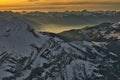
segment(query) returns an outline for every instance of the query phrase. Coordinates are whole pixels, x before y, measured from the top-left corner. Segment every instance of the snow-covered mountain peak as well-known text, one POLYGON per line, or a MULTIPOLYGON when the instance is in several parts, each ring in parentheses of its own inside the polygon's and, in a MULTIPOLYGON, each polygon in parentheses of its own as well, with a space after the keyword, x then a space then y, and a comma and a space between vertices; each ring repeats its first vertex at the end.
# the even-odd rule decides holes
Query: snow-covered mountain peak
POLYGON ((4 18, 2 19, 1 17, 0 22, 0 50, 1 48, 0 52, 3 52, 7 50, 7 52, 11 53, 22 54, 29 53, 31 52, 30 45, 31 44, 35 44, 39 46, 42 46, 42 42, 43 44, 44 42, 47 38, 42 36, 42 35, 37 32, 33 31, 35 30, 33 29, 27 24, 23 21, 19 19, 15 18, 6 19, 4 18), (37 38, 41 38, 40 40, 37 38))

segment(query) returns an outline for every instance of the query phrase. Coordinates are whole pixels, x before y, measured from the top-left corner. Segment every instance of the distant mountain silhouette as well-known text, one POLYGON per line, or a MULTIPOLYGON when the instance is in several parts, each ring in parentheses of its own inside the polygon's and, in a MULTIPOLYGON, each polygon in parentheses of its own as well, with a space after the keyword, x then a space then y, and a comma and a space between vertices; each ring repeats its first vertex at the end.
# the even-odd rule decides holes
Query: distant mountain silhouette
POLYGON ((119 22, 114 24, 112 23, 103 23, 95 26, 87 27, 80 29, 74 29, 69 31, 65 31, 58 34, 61 36, 63 36, 64 39, 69 41, 70 39, 70 41, 79 40, 93 41, 102 42, 108 42, 120 39, 120 35, 119 37, 120 33, 120 30, 119 29, 120 27, 115 27, 116 26, 114 25, 119 26, 119 22))

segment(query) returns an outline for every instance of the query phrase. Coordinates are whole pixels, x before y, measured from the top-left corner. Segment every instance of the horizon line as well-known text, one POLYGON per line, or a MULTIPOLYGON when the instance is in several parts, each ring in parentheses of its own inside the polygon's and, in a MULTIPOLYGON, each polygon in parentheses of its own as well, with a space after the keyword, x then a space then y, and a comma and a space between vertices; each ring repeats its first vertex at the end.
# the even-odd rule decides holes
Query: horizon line
POLYGON ((99 9, 101 10, 95 9, 83 9, 79 10, 50 10, 46 11, 42 10, 0 10, 0 12, 80 12, 84 11, 93 12, 97 12, 102 11, 104 12, 108 11, 112 12, 113 11, 119 12, 120 10, 116 10, 106 9, 99 9))

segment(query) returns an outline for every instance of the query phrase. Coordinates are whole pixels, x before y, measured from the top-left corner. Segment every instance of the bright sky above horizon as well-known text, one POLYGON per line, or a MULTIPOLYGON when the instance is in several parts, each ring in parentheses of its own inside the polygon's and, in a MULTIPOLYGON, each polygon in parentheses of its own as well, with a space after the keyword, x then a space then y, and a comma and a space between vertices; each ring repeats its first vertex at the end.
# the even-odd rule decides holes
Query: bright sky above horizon
POLYGON ((120 10, 120 0, 0 0, 0 10, 8 10, 19 11, 19 10, 23 11, 21 10, 25 11, 23 10, 29 11, 34 10, 49 11, 57 11, 72 10, 81 10, 85 9, 92 10, 120 10))

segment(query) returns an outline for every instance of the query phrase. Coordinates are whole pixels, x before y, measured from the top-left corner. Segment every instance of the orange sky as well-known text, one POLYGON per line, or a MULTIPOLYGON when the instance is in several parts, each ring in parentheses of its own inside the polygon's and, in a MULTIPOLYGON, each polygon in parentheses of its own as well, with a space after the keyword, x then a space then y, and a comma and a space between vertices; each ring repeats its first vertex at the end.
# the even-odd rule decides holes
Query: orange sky
POLYGON ((15 11, 24 10, 28 11, 33 10, 50 11, 57 11, 72 10, 81 10, 85 9, 96 10, 120 10, 120 0, 0 0, 0 10, 11 10, 15 11))

